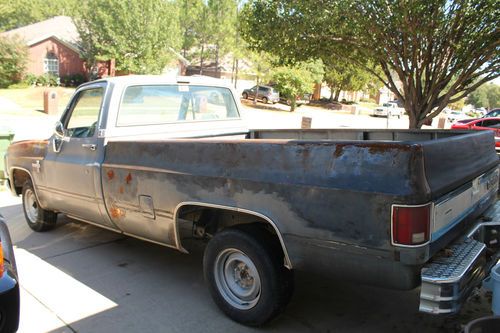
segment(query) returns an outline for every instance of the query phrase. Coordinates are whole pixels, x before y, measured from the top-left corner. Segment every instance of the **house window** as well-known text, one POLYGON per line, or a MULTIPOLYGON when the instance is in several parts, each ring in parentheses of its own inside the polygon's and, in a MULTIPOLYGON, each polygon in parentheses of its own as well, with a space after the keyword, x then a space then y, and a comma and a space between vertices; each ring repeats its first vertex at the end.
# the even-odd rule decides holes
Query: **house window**
POLYGON ((57 76, 59 76, 59 63, 58 59, 56 55, 52 53, 48 53, 44 59, 44 72, 50 74, 57 76))

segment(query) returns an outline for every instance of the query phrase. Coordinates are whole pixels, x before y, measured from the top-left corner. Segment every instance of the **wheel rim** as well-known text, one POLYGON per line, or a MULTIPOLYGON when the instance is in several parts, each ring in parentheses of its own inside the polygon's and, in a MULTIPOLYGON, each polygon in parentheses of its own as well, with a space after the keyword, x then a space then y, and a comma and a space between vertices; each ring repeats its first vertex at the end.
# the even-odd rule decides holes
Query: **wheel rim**
POLYGON ((24 197, 24 208, 29 220, 33 223, 37 222, 38 214, 38 205, 35 194, 34 194, 33 190, 29 189, 28 188, 25 192, 24 197))
POLYGON ((234 307, 243 310, 247 310, 252 308, 256 305, 260 298, 261 292, 261 283, 259 274, 254 264, 250 258, 242 252, 233 248, 225 250, 218 255, 215 262, 215 272, 214 270, 216 284, 219 292, 228 303, 234 307))

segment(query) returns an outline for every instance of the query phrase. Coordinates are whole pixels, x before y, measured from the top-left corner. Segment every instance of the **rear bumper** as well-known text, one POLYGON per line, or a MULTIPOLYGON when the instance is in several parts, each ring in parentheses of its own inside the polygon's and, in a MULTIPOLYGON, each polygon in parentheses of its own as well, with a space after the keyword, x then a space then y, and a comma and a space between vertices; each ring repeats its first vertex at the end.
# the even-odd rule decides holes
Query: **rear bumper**
MULTIPOLYGON (((420 311, 433 314, 457 313, 474 288, 478 287, 500 257, 500 222, 480 222, 473 227, 467 236, 455 242, 440 252, 428 263, 421 270, 422 283, 420 297, 420 311)), ((495 216, 500 217, 500 203, 491 209, 495 216)))
POLYGON ((0 237, 4 258, 4 271, 0 278, 0 332, 8 333, 17 331, 19 323, 19 310, 20 304, 19 285, 15 260, 13 251, 12 244, 8 230, 1 216, 0 217, 0 237))

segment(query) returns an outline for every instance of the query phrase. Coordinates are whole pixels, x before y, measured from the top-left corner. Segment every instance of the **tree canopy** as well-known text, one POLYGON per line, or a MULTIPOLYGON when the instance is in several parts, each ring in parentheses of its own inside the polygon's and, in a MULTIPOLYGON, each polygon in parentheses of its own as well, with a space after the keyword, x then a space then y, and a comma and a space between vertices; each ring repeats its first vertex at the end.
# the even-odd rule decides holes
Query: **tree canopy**
POLYGON ((81 37, 87 60, 92 64, 96 60, 116 59, 116 70, 141 74, 149 74, 160 73, 168 62, 172 60, 175 56, 172 50, 179 49, 181 41, 181 34, 178 17, 179 13, 176 4, 170 1, 156 0, 128 1, 113 0, 88 0, 82 4, 79 16, 75 21, 81 37))
POLYGON ((500 108, 500 86, 496 84, 485 84, 480 87, 475 91, 470 94, 467 98, 467 103, 474 105, 477 108, 483 107, 487 109, 500 108))
POLYGON ((500 76, 500 38, 499 21, 500 7, 497 0, 348 0, 326 1, 314 5, 305 0, 253 0, 245 5, 245 20, 242 25, 242 34, 253 48, 273 53, 286 62, 293 62, 320 57, 325 63, 340 58, 368 70, 392 91, 402 103, 409 115, 411 128, 419 128, 427 120, 436 116, 449 104, 461 99, 484 83, 500 76), (377 65, 383 70, 383 76, 376 72, 377 65))
POLYGON ((23 77, 24 72, 27 60, 27 53, 28 51, 26 46, 23 42, 13 38, 0 37, 0 88, 8 87, 9 85, 20 81, 23 77))

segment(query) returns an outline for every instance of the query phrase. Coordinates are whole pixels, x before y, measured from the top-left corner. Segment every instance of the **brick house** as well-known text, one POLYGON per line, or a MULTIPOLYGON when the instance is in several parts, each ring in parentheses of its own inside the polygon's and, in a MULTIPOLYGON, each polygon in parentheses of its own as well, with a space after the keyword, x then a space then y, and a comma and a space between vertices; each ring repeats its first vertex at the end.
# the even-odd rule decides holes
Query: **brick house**
MULTIPOLYGON (((29 57, 27 65, 27 72, 35 75, 52 74, 59 77, 80 74, 88 79, 88 71, 82 58, 79 46, 79 35, 71 17, 63 16, 57 16, 50 19, 8 31, 1 33, 0 36, 12 37, 16 37, 24 41, 28 47, 29 51, 29 57)), ((98 71, 97 76, 114 76, 114 61, 98 63, 98 71)))

